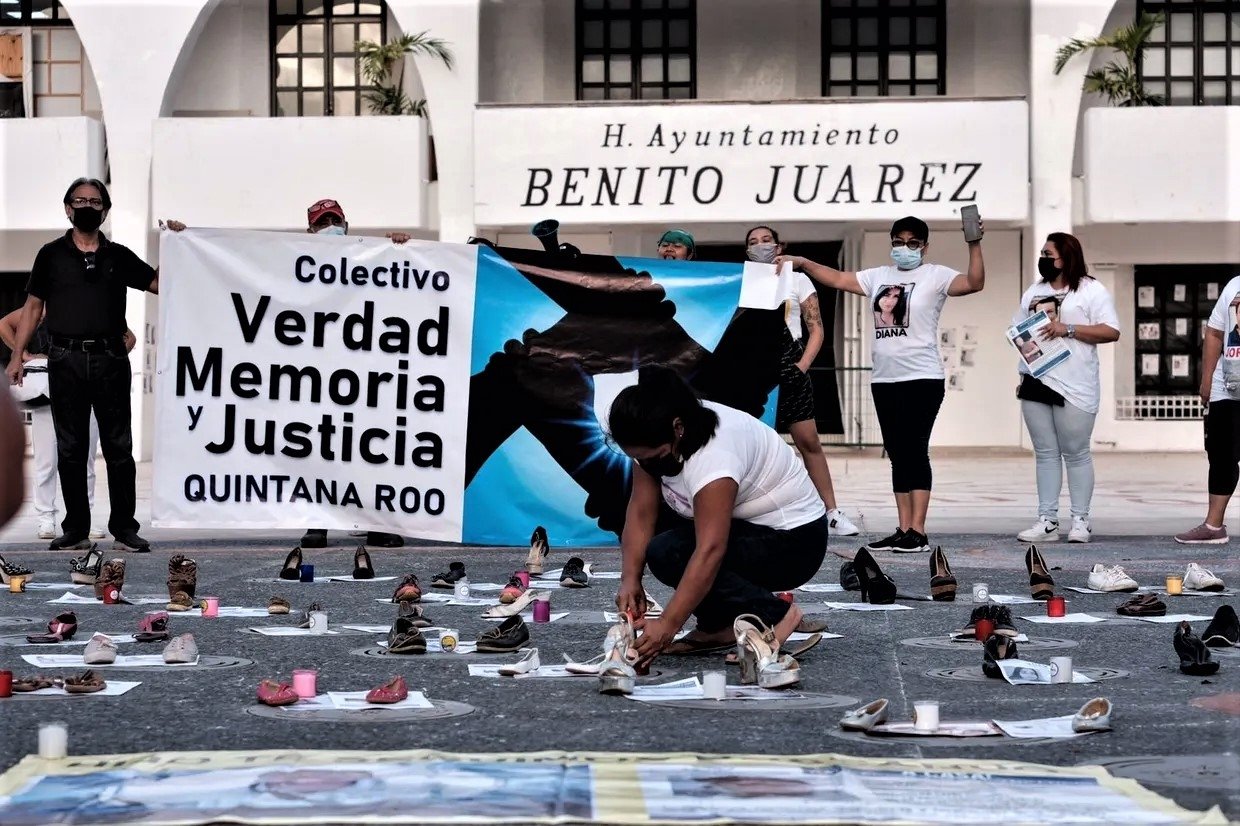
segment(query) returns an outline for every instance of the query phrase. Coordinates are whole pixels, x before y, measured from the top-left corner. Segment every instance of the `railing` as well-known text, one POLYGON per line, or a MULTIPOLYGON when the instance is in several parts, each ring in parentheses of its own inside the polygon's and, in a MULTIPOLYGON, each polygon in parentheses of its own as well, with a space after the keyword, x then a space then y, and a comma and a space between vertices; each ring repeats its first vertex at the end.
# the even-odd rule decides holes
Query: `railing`
POLYGON ((1115 419, 1127 421, 1156 420, 1168 421, 1200 420, 1204 413, 1200 398, 1196 394, 1176 396, 1143 396, 1116 398, 1115 419))
POLYGON ((871 367, 839 367, 835 368, 812 368, 811 375, 816 382, 829 381, 832 374, 838 390, 843 433, 835 434, 821 434, 823 445, 859 448, 881 446, 882 440, 870 388, 871 367))

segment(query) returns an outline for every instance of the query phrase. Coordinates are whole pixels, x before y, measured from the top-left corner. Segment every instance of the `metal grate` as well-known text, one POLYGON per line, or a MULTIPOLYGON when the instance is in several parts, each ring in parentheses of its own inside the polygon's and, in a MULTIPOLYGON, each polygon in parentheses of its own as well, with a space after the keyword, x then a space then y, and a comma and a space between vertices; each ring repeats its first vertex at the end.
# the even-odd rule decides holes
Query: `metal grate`
POLYGON ((1199 397, 1195 395, 1177 395, 1173 396, 1142 396, 1116 398, 1115 417, 1118 420, 1199 420, 1203 418, 1203 408, 1199 397))

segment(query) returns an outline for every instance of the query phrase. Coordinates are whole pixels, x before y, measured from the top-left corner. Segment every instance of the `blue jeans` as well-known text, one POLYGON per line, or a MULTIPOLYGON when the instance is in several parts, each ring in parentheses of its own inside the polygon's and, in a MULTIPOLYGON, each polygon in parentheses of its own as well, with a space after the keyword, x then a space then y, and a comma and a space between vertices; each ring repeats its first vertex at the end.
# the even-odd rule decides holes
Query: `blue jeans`
POLYGON ((1090 445, 1096 414, 1088 413, 1068 402, 1061 406, 1021 400, 1022 412, 1033 445, 1036 463, 1036 477, 1040 516, 1057 521, 1064 466, 1066 467, 1072 516, 1076 518, 1088 518, 1095 478, 1090 445))

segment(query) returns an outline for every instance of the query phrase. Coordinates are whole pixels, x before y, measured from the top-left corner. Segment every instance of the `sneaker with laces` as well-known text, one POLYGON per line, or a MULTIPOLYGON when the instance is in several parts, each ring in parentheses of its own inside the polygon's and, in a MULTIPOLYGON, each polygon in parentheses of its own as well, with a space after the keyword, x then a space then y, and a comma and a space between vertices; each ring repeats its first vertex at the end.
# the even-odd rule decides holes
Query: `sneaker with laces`
POLYGON ((1091 541, 1092 537, 1092 529, 1087 517, 1074 517, 1071 529, 1068 535, 1068 543, 1087 543, 1091 541))
POLYGON ((918 553, 927 552, 931 550, 928 537, 924 534, 912 529, 910 529, 902 534, 899 540, 892 545, 891 551, 895 553, 918 553))
POLYGON ((838 536, 853 536, 857 535, 861 532, 856 525, 847 517, 841 509, 837 508, 828 511, 827 515, 830 534, 838 536))
POLYGON ((1183 588, 1186 590, 1208 592, 1219 592, 1224 590, 1225 586, 1223 580, 1208 570, 1194 562, 1188 564, 1183 580, 1183 588))
POLYGON ((57 535, 57 531, 54 517, 44 517, 39 519, 37 530, 37 539, 54 539, 57 535))
POLYGON ((1138 590, 1139 584, 1127 574, 1120 565, 1108 566, 1097 563, 1093 567, 1088 577, 1087 586, 1092 590, 1108 592, 1134 592, 1138 590))
POLYGON ((1059 522, 1042 515, 1030 528, 1017 534, 1018 541, 1029 543, 1040 543, 1055 542, 1060 541, 1059 522))
POLYGON ((904 531, 898 528, 894 533, 888 536, 870 543, 864 547, 871 552, 878 551, 889 551, 894 550, 894 546, 904 537, 904 531))
POLYGON ((1229 538, 1225 526, 1214 528, 1204 523, 1188 531, 1179 534, 1174 537, 1176 542, 1182 544, 1225 544, 1229 542, 1229 538))

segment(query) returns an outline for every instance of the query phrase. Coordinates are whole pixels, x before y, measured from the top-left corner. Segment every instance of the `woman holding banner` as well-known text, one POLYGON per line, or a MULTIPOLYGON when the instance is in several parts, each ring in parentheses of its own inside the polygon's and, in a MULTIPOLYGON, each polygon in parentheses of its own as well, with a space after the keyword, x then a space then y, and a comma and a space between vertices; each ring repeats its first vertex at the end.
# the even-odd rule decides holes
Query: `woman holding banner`
MULTIPOLYGON (((809 278, 798 273, 794 278, 794 296, 785 302, 786 333, 783 337, 776 428, 778 432, 790 434, 812 480, 828 511, 828 522, 831 533, 838 536, 856 536, 860 531, 838 507, 829 467, 821 443, 816 423, 813 386, 809 371, 825 339, 817 292, 809 278), (807 333, 806 344, 802 347, 802 320, 807 333)), ((748 261, 769 264, 785 251, 774 228, 758 225, 747 233, 745 242, 748 261)))
POLYGON ((1065 233, 1049 234, 1037 264, 1042 279, 1025 291, 1012 321, 1016 325, 1042 312, 1050 322, 1041 329, 1041 340, 1063 339, 1071 353, 1067 359, 1037 379, 1030 373, 1028 355, 1016 360, 1020 383, 1017 393, 1034 450, 1039 509, 1037 522, 1016 536, 1022 542, 1050 543, 1059 540, 1058 508, 1065 467, 1073 519, 1068 542, 1090 542, 1089 510, 1095 480, 1090 443, 1100 400, 1098 345, 1116 341, 1121 334, 1112 295, 1087 272, 1082 248, 1077 238, 1065 233))
POLYGON ((668 367, 642 367, 637 385, 623 389, 611 406, 608 425, 611 441, 633 460, 632 485, 622 538, 622 581, 616 602, 620 613, 628 613, 645 632, 635 643, 640 660, 648 662, 660 653, 698 653, 736 646, 736 618, 750 615, 772 630, 776 643, 784 643, 803 618, 801 610, 772 593, 796 588, 813 578, 824 558, 828 531, 824 505, 800 461, 775 430, 746 413, 714 402, 703 402, 682 378, 668 367), (645 619, 647 605, 642 579, 647 564, 657 580, 676 589, 659 619, 645 619), (662 500, 673 510, 670 527, 656 533, 662 500), (673 638, 692 614, 698 620, 696 629, 673 644, 673 638))

